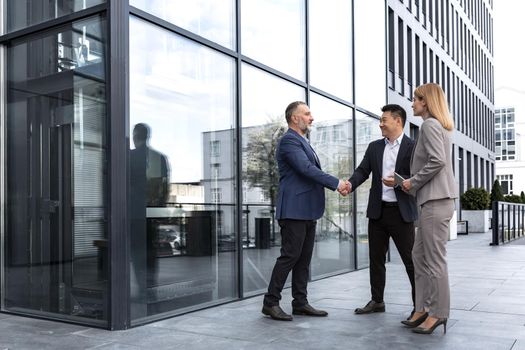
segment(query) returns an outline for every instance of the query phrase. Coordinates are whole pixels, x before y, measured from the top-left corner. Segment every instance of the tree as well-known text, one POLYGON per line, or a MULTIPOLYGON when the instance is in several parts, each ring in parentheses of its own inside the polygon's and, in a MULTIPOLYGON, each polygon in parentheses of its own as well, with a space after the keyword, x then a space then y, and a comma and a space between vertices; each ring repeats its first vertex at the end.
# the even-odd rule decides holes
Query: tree
POLYGON ((521 191, 520 196, 521 203, 525 203, 525 192, 523 191, 521 191))
POLYGON ((246 156, 246 164, 245 179, 250 187, 257 187, 261 189, 273 208, 278 190, 279 180, 279 174, 275 154, 278 141, 287 129, 281 121, 282 117, 277 120, 276 119, 265 125, 257 128, 248 134, 248 142, 245 150, 246 156))
POLYGON ((264 196, 270 201, 271 213, 271 234, 272 240, 275 240, 275 218, 273 214, 275 211, 276 197, 278 192, 279 182, 279 175, 277 163, 275 155, 278 142, 286 130, 286 125, 281 121, 285 118, 281 117, 272 120, 267 124, 254 128, 251 132, 246 134, 248 141, 245 150, 246 157, 244 158, 245 166, 244 181, 246 181, 248 186, 252 188, 260 188, 263 192, 264 196))
POLYGON ((491 204, 492 203, 496 201, 504 201, 504 196, 502 192, 501 186, 498 180, 496 179, 494 182, 491 192, 490 197, 491 204))

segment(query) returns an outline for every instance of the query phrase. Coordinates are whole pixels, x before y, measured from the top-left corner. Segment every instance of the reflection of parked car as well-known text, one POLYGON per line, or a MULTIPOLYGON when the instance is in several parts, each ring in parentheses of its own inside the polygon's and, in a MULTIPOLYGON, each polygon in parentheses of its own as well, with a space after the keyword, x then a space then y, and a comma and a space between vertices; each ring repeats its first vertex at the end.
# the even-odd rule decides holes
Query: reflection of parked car
POLYGON ((167 242, 173 251, 173 254, 177 253, 174 251, 179 251, 185 247, 182 243, 181 234, 173 229, 171 228, 165 228, 159 227, 157 230, 157 240, 160 244, 160 242, 167 242))

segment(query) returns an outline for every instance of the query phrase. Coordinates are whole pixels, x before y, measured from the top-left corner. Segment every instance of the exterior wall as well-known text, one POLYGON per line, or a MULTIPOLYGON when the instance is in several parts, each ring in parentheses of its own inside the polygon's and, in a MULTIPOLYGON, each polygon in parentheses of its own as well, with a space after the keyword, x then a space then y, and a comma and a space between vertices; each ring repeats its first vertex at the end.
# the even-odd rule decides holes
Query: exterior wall
POLYGON ((389 0, 387 18, 388 24, 389 66, 389 79, 388 102, 402 105, 407 111, 409 124, 405 127, 413 136, 423 120, 412 116, 411 103, 413 91, 418 85, 431 82, 441 85, 447 97, 449 108, 455 122, 455 130, 453 136, 453 151, 455 177, 461 194, 470 187, 483 187, 490 191, 494 178, 494 128, 493 52, 492 31, 492 2, 482 0, 473 2, 443 1, 403 1, 389 0), (481 11, 473 11, 473 5, 481 11))
MULTIPOLYGON (((506 194, 515 194, 519 195, 521 191, 525 191, 525 104, 525 93, 521 91, 505 87, 501 87, 496 90, 496 104, 498 109, 507 108, 514 108, 514 121, 515 149, 516 155, 514 160, 500 160, 496 161, 496 176, 512 176, 512 191, 506 194)), ((496 148, 498 145, 498 140, 496 140, 496 148)), ((496 123, 496 128, 499 126, 496 123)))

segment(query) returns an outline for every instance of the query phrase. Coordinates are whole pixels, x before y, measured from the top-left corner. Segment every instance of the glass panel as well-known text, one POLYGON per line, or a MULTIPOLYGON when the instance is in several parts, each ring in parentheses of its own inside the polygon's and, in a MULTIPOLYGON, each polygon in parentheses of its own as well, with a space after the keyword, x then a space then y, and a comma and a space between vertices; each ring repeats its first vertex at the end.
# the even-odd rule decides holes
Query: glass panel
POLYGON ((107 253, 106 144, 105 58, 106 26, 105 18, 95 17, 63 27, 42 37, 32 39, 7 47, 8 84, 6 129, 7 139, 7 199, 6 212, 7 224, 5 252, 6 269, 4 302, 6 310, 52 316, 86 322, 86 318, 103 325, 108 318, 107 253))
POLYGON ((261 291, 267 288, 276 257, 279 257, 280 241, 279 228, 274 218, 276 192, 278 187, 278 172, 274 154, 277 141, 287 128, 284 115, 285 108, 290 102, 305 99, 305 93, 304 89, 245 64, 242 68, 242 89, 243 109, 242 113, 243 171, 243 230, 242 234, 244 250, 243 255, 243 283, 245 293, 261 291))
POLYGON ((310 26, 309 59, 310 65, 310 81, 312 85, 348 101, 352 101, 352 2, 345 0, 334 0, 328 3, 322 0, 310 0, 309 16, 310 26))
POLYGON ((130 23, 130 99, 130 132, 132 139, 130 146, 130 195, 131 243, 131 314, 132 320, 206 303, 232 299, 237 296, 235 218, 234 214, 235 192, 234 150, 235 118, 235 61, 229 57, 131 16, 130 23))
MULTIPOLYGON (((310 105, 314 121, 310 136, 310 141, 318 156, 323 170, 328 173, 340 179, 348 179, 353 168, 352 159, 352 109, 312 92, 310 105)), ((317 222, 316 237, 311 266, 311 272, 312 278, 349 270, 354 268, 354 235, 352 231, 352 219, 351 196, 342 197, 337 191, 325 190, 326 199, 324 216, 317 222)))
POLYGON ((286 1, 276 0, 250 0, 241 2, 241 27, 242 53, 271 67, 301 80, 305 80, 305 0, 290 0, 286 1))
MULTIPOLYGON (((354 193, 356 197, 356 205, 357 213, 356 220, 358 268, 362 268, 367 267, 369 263, 368 252, 368 220, 366 214, 368 203, 369 192, 371 187, 371 177, 360 185, 354 193)), ((356 111, 356 167, 360 163, 370 142, 381 138, 381 131, 379 127, 379 121, 363 113, 356 111)))
POLYGON ((385 39, 385 1, 379 0, 370 0, 368 1, 354 1, 354 8, 355 30, 354 36, 355 40, 355 101, 356 105, 370 111, 375 111, 386 102, 386 50, 385 45, 372 45, 369 43, 383 43, 385 39))
POLYGON ((105 2, 105 0, 6 0, 6 26, 7 32, 18 30, 36 24, 63 16, 86 9, 105 2))
POLYGON ((190 1, 184 0, 130 0, 130 5, 152 14, 185 29, 233 50, 236 48, 236 38, 235 31, 236 21, 235 0, 194 0, 190 1))

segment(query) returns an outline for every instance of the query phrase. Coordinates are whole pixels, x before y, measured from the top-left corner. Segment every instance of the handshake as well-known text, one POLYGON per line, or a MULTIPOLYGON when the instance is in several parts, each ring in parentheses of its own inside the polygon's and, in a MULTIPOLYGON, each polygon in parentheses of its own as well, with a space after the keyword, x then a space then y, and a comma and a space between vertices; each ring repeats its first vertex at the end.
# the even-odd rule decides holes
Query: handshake
POLYGON ((340 180, 339 183, 337 190, 342 196, 346 196, 350 193, 352 188, 351 183, 347 180, 340 180))

